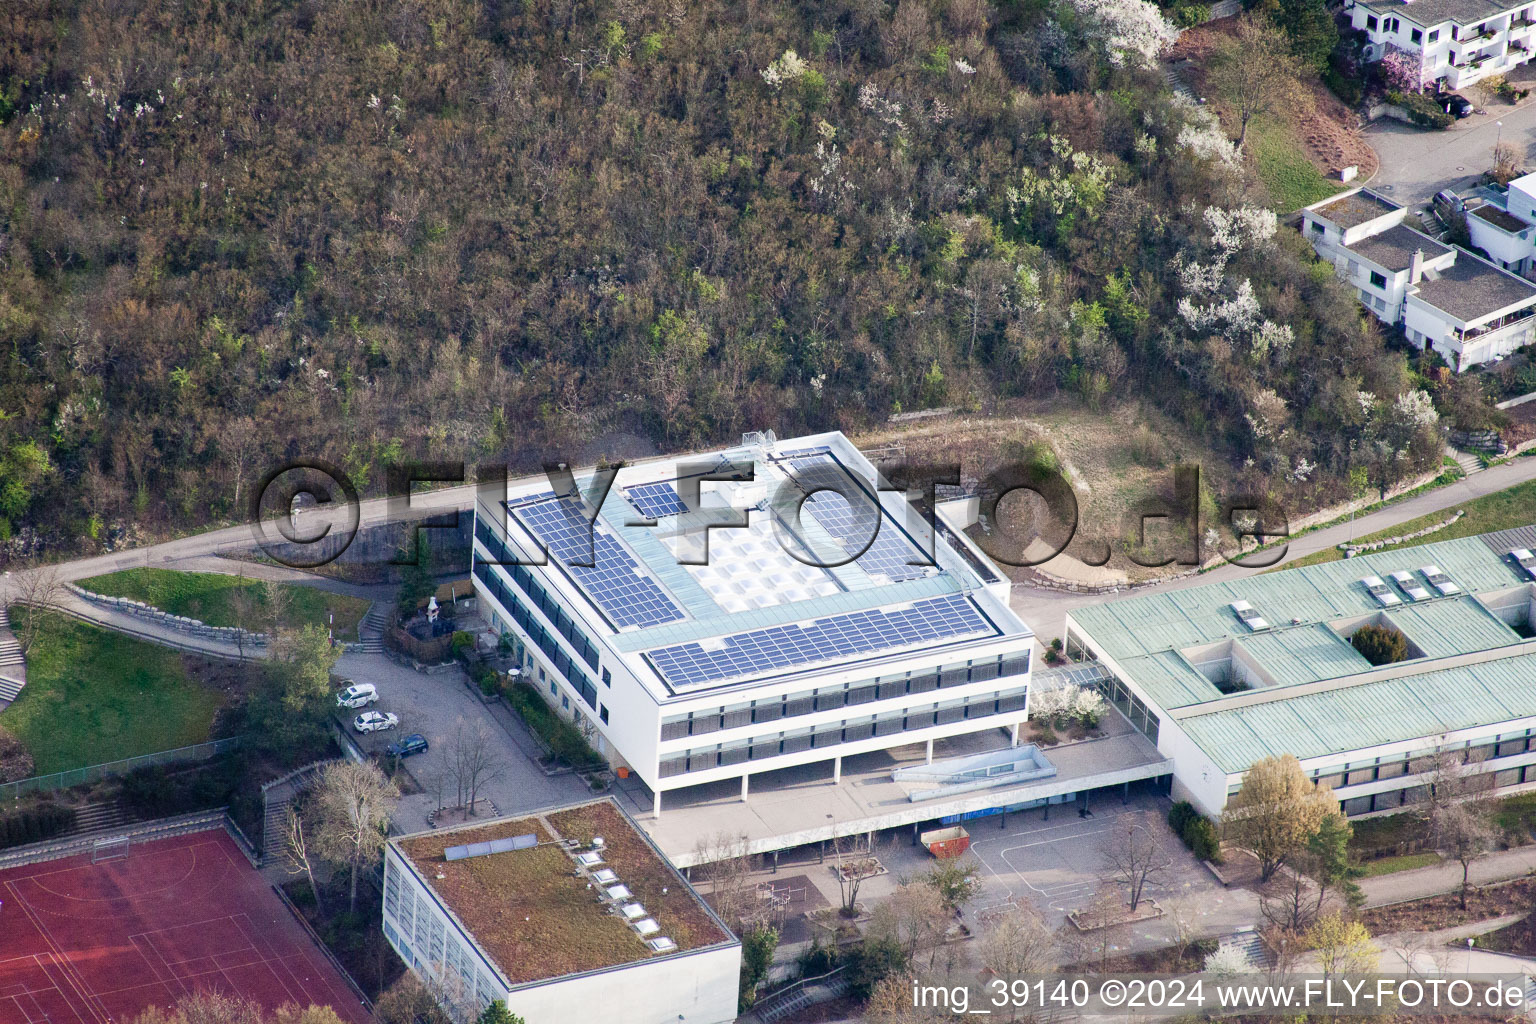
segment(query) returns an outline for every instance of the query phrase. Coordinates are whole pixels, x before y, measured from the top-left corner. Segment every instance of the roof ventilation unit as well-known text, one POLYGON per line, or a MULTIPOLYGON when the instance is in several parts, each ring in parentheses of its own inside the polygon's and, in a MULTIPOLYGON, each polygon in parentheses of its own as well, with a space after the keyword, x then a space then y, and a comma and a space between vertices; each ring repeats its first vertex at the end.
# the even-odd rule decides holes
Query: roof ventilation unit
POLYGON ((1230 607, 1240 620, 1250 632, 1255 632, 1269 629, 1270 625, 1253 607, 1247 600, 1240 600, 1231 603, 1230 607))
POLYGON ((1436 565, 1428 565, 1419 570, 1431 586, 1442 595, 1448 596, 1459 594, 1462 589, 1436 565))
POLYGON ((1386 607, 1396 606, 1402 603, 1400 598, 1386 584, 1379 576, 1366 576, 1359 581, 1369 592, 1381 606, 1386 607))
POLYGON ((1417 601, 1428 600, 1432 595, 1410 572, 1399 570, 1389 574, 1392 579, 1410 600, 1417 601))
POLYGON ((1536 556, 1530 549, 1514 549, 1509 552, 1510 556, 1530 579, 1536 580, 1536 556))
POLYGON ((537 846, 538 838, 536 834, 526 834, 479 843, 450 847, 444 850, 444 859, 450 862, 517 850, 529 849, 537 846))

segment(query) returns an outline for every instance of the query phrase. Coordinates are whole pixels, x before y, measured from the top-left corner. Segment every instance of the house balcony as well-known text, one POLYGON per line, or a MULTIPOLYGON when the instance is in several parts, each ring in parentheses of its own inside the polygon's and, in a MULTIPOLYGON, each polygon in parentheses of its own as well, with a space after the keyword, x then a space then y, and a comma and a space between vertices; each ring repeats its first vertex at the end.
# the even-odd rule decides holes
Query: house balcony
POLYGON ((1524 333, 1529 334, 1536 325, 1536 309, 1527 308, 1510 314, 1485 324, 1469 329, 1457 329, 1453 331, 1453 339, 1464 344, 1486 341, 1495 335, 1524 333))

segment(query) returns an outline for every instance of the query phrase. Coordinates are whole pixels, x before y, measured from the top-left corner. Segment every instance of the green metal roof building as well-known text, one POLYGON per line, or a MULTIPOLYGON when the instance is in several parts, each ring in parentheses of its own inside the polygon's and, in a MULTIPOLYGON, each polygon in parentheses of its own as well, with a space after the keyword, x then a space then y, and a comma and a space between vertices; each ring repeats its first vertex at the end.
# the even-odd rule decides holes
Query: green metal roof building
POLYGON ((1461 749, 1504 790, 1536 786, 1536 575, 1511 553, 1536 548, 1536 526, 1110 602, 1075 611, 1067 617, 1067 649, 1099 662, 1107 695, 1175 762, 1175 792, 1210 814, 1219 813, 1254 760, 1291 753, 1317 778, 1334 787, 1348 815, 1390 811, 1422 798, 1421 758, 1438 750, 1461 749), (1406 659, 1373 666, 1349 640, 1364 625, 1392 626, 1407 638, 1406 659))

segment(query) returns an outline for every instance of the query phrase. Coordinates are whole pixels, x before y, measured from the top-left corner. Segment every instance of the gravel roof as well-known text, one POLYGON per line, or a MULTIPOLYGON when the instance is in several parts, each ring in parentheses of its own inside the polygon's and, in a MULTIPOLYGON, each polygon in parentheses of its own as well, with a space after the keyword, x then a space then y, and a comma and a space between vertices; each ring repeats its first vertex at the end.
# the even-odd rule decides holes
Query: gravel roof
POLYGON ((1530 226, 1526 222, 1502 209, 1488 204, 1484 204, 1468 211, 1473 215, 1510 233, 1517 233, 1530 226))
POLYGON ((1410 268, 1414 252, 1422 249, 1426 261, 1448 253, 1450 249, 1424 234, 1402 225, 1398 225, 1385 231, 1368 237, 1346 247, 1351 252, 1377 265, 1392 271, 1401 271, 1410 268))
POLYGON ((1440 0, 1368 0, 1364 4, 1367 9, 1380 14, 1393 14, 1427 28, 1448 21, 1463 25, 1470 25, 1525 5, 1528 0, 1440 0))
POLYGON ((1344 196, 1324 205, 1313 207, 1313 212, 1346 229, 1385 215, 1401 207, 1367 190, 1362 190, 1344 196))
POLYGON ((1436 279, 1423 278, 1419 283, 1417 295, 1419 299, 1461 321, 1470 322, 1492 314, 1523 301, 1536 301, 1536 286, 1464 251, 1458 248, 1456 263, 1439 271, 1436 279))

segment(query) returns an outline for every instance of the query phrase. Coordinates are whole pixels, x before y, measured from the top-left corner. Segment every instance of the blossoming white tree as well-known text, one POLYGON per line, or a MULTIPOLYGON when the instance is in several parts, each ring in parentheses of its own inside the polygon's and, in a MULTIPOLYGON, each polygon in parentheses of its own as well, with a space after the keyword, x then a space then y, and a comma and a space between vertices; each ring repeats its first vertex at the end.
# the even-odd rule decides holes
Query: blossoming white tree
POLYGON ((1108 61, 1115 66, 1153 66, 1162 49, 1177 37, 1176 31, 1155 5, 1139 0, 1072 0, 1072 6, 1082 20, 1087 33, 1104 45, 1108 61))

